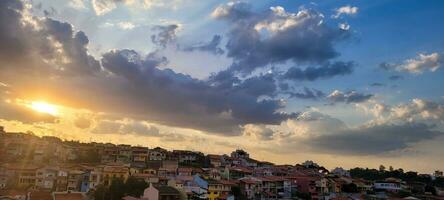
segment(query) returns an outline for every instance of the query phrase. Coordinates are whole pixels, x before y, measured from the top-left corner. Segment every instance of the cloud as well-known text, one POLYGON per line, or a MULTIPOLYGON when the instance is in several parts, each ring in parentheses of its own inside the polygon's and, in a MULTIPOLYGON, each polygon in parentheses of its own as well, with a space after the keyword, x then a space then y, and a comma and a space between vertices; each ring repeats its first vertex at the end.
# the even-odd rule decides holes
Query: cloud
POLYGON ((214 35, 211 41, 208 42, 186 47, 181 50, 188 51, 202 51, 207 52, 217 55, 225 54, 223 49, 219 47, 220 41, 221 43, 222 37, 219 35, 214 35))
POLYGON ((350 29, 350 25, 346 23, 341 23, 337 26, 341 29, 344 30, 349 30, 350 29))
POLYGON ((444 122, 444 104, 426 100, 422 99, 414 99, 409 103, 405 104, 401 104, 397 106, 391 107, 390 111, 390 119, 397 119, 405 121, 411 121, 426 120, 430 123, 430 120, 435 120, 439 122, 444 122))
POLYGON ((314 89, 310 89, 306 87, 303 88, 305 89, 301 92, 289 92, 290 96, 290 98, 310 99, 316 100, 324 97, 325 95, 322 91, 314 89))
POLYGON ((78 128, 82 129, 86 129, 90 127, 92 123, 90 119, 83 117, 77 117, 74 121, 74 125, 78 128))
POLYGON ((372 98, 374 96, 371 94, 364 94, 356 92, 357 91, 342 92, 338 90, 334 90, 332 93, 327 96, 328 99, 334 103, 340 103, 338 102, 347 103, 358 103, 365 102, 372 98))
POLYGON ((390 78, 388 79, 393 81, 403 79, 403 76, 397 75, 393 75, 389 77, 390 78))
POLYGON ((160 133, 158 128, 152 125, 149 125, 144 122, 129 120, 114 121, 110 120, 100 120, 97 125, 93 128, 91 132, 97 134, 131 134, 147 136, 153 136, 157 137, 160 133))
POLYGON ((78 10, 82 9, 86 9, 85 0, 70 0, 68 4, 71 7, 75 9, 79 9, 78 10))
POLYGON ((154 27, 153 29, 157 31, 158 31, 158 33, 154 35, 151 36, 151 41, 155 44, 161 47, 165 48, 167 45, 168 44, 176 40, 176 35, 179 29, 179 25, 175 24, 171 24, 173 25, 167 25, 163 26, 159 25, 154 27))
POLYGON ((337 9, 336 10, 336 14, 331 17, 335 18, 339 18, 342 15, 354 15, 358 13, 359 8, 357 7, 352 6, 348 5, 346 6, 341 7, 337 9))
POLYGON ((176 73, 169 69, 160 70, 156 67, 165 60, 152 54, 143 58, 136 52, 129 50, 114 50, 104 54, 102 61, 103 67, 117 76, 129 81, 126 93, 120 95, 131 97, 127 100, 134 104, 134 108, 126 111, 133 111, 142 114, 146 111, 153 117, 168 121, 170 123, 183 126, 204 128, 209 131, 218 132, 229 132, 233 134, 240 124, 257 123, 274 124, 293 116, 294 114, 280 113, 276 111, 284 106, 279 100, 266 99, 258 101, 258 97, 264 95, 272 95, 276 89, 273 78, 269 76, 252 77, 234 85, 227 86, 223 88, 213 83, 198 80, 186 75, 176 73))
POLYGON ((8 97, 4 94, 3 94, 0 86, 0 119, 9 120, 19 121, 25 123, 37 123, 41 122, 48 123, 58 123, 58 117, 45 113, 38 112, 26 106, 15 101, 8 100, 8 97))
POLYGON ((369 86, 376 87, 381 87, 385 86, 385 84, 377 82, 373 83, 369 86))
POLYGON ((237 2, 232 2, 228 4, 221 5, 214 10, 212 16, 217 19, 229 22, 230 29, 227 35, 228 41, 226 45, 227 52, 227 56, 235 60, 229 70, 244 73, 249 73, 258 68, 264 67, 273 63, 283 63, 289 61, 297 63, 322 63, 339 55, 333 44, 346 38, 350 35, 346 31, 331 27, 324 23, 324 18, 322 14, 313 10, 306 9, 302 9, 295 13, 288 12, 282 7, 271 7, 269 11, 258 13, 252 11, 249 4, 237 2))
POLYGON ((264 125, 258 125, 248 124, 243 127, 243 135, 252 137, 258 140, 272 140, 275 133, 272 129, 269 128, 264 125))
MULTIPOLYGON (((444 133, 436 130, 436 125, 432 125, 419 122, 411 122, 392 120, 381 121, 378 123, 368 123, 355 127, 349 127, 341 120, 337 119, 325 114, 314 111, 309 111, 301 113, 297 119, 287 121, 286 126, 290 134, 286 135, 281 141, 281 145, 290 147, 295 146, 305 147, 309 151, 332 154, 349 155, 379 155, 404 150, 417 143, 430 140, 443 135, 444 133)), ((389 111, 389 106, 380 104, 374 108, 381 113, 389 111)))
POLYGON ((351 74, 355 66, 354 62, 345 62, 337 61, 339 62, 329 63, 324 65, 320 67, 308 67, 304 69, 301 69, 297 67, 292 67, 283 75, 283 79, 302 81, 314 81, 318 79, 323 79, 330 78, 336 76, 351 74))
POLYGON ((121 3, 126 4, 130 4, 134 2, 131 0, 92 0, 92 5, 94 10, 97 15, 103 15, 117 8, 117 4, 121 3))
POLYGON ((442 63, 441 56, 440 54, 435 52, 436 53, 427 54, 423 54, 421 53, 415 58, 408 59, 401 63, 385 63, 385 62, 380 64, 380 68, 387 70, 393 70, 415 74, 421 74, 425 72, 426 71, 434 72, 440 68, 442 63))
POLYGON ((406 124, 398 125, 390 124, 376 125, 365 127, 350 129, 337 133, 328 135, 324 135, 312 138, 306 141, 314 148, 324 152, 342 154, 365 155, 375 155, 403 149, 407 148, 411 144, 426 140, 430 140, 444 133, 442 132, 432 130, 433 127, 423 124, 408 123, 406 124))
POLYGON ((85 34, 81 31, 75 32, 71 24, 58 21, 48 18, 40 18, 29 16, 23 4, 19 1, 8 0, 0 2, 0 15, 5 17, 0 18, 0 25, 2 32, 0 35, 0 58, 2 61, 0 68, 2 71, 2 81, 19 81, 17 74, 22 75, 28 75, 39 76, 47 78, 57 76, 62 76, 71 75, 75 76, 84 75, 92 75, 100 70, 100 65, 98 61, 88 53, 87 48, 89 41, 85 34), (13 77, 8 75, 14 74, 13 77))
MULTIPOLYGON (((139 120, 145 120, 171 126, 189 128, 221 134, 232 135, 241 134, 241 126, 247 124, 278 124, 282 121, 298 116, 296 113, 287 113, 282 111, 286 103, 279 99, 273 99, 276 93, 275 78, 269 75, 252 76, 241 80, 229 74, 231 83, 223 84, 216 80, 199 80, 187 75, 175 72, 167 67, 168 60, 157 51, 144 55, 132 50, 112 50, 103 54, 99 61, 90 55, 87 48, 89 42, 88 38, 83 32, 74 30, 72 25, 49 18, 39 18, 25 15, 24 7, 20 1, 1 1, 0 13, 2 17, 0 21, 2 47, 0 46, 1 67, 0 79, 7 84, 13 85, 15 90, 25 93, 31 97, 40 95, 36 91, 44 91, 47 97, 65 97, 55 99, 61 104, 67 103, 76 107, 101 112, 118 114, 139 120)), ((173 40, 178 25, 157 27, 160 32, 153 40, 160 45, 165 45, 173 40)))

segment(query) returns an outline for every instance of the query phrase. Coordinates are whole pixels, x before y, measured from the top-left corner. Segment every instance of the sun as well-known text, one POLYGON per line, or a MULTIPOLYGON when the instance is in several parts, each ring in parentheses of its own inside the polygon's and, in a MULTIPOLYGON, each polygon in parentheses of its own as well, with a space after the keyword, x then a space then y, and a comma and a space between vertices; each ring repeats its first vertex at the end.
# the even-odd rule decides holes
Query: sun
POLYGON ((58 114, 58 110, 57 106, 44 102, 39 101, 38 101, 31 102, 30 107, 30 108, 38 112, 45 113, 52 115, 56 115, 58 114))

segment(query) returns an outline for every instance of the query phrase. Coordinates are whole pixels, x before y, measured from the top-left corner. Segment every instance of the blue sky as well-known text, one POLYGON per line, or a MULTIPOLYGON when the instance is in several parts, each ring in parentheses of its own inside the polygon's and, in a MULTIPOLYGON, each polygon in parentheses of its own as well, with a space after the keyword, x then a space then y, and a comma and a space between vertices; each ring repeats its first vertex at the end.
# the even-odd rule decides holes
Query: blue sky
POLYGON ((72 0, 66 1, 44 0, 6 0, 0 4, 2 13, 0 41, 1 74, 0 79, 0 124, 13 131, 32 131, 40 135, 53 135, 68 139, 85 140, 91 138, 101 141, 199 150, 211 153, 223 153, 237 147, 245 148, 261 159, 272 158, 273 162, 288 163, 314 159, 329 167, 334 167, 340 159, 345 167, 377 165, 381 162, 429 172, 444 163, 433 159, 444 150, 438 142, 444 142, 444 72, 442 68, 444 51, 443 1, 382 0, 378 1, 227 1, 205 0, 72 0), (53 106, 50 112, 34 107, 43 103, 53 106), (433 162, 426 166, 414 161, 433 162))

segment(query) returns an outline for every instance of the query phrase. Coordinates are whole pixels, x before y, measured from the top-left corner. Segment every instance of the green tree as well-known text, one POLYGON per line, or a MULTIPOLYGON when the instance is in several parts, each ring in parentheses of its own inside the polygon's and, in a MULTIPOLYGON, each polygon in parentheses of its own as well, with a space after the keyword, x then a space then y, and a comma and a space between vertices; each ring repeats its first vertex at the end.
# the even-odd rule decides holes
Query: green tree
POLYGON ((125 184, 123 180, 119 178, 116 178, 112 180, 112 181, 107 194, 109 194, 105 196, 109 198, 106 199, 113 200, 121 200, 124 196, 126 192, 125 190, 126 188, 125 184))
POLYGON ((342 191, 346 193, 357 193, 358 191, 357 185, 353 183, 349 183, 351 184, 344 184, 342 187, 342 191))

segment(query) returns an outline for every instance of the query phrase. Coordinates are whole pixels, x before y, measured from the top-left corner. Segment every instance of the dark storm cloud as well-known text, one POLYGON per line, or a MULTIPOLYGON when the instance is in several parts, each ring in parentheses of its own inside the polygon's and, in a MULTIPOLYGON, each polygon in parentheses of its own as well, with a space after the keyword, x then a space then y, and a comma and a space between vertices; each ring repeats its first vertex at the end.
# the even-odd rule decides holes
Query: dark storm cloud
POLYGON ((257 68, 263 67, 272 63, 283 63, 289 60, 298 63, 303 62, 322 63, 338 56, 339 54, 334 48, 334 43, 348 37, 348 32, 335 28, 330 27, 323 23, 323 15, 313 10, 302 9, 297 13, 291 13, 287 12, 281 7, 272 7, 270 11, 259 13, 253 12, 248 4, 242 3, 230 3, 218 7, 213 11, 212 16, 217 19, 225 20, 230 22, 230 30, 227 35, 228 41, 226 45, 227 55, 235 60, 230 70, 246 73, 250 72, 257 68), (263 30, 268 32, 262 35, 263 30))
POLYGON ((221 48, 219 46, 221 42, 222 38, 220 35, 214 35, 211 41, 207 42, 208 43, 203 43, 187 47, 183 48, 184 51, 199 51, 208 52, 213 54, 218 55, 224 54, 224 50, 221 48))
POLYGON ((358 103, 365 102, 372 98, 374 96, 371 94, 365 94, 354 91, 343 92, 336 90, 327 96, 328 99, 334 103, 358 103))
POLYGON ((339 61, 331 64, 326 64, 320 67, 308 67, 305 69, 301 69, 297 67, 293 67, 288 70, 283 76, 284 79, 302 81, 314 81, 318 79, 323 79, 330 78, 336 76, 351 74, 352 73, 355 66, 354 62, 343 62, 339 61))
POLYGON ((322 91, 315 89, 310 89, 306 87, 303 88, 305 89, 301 92, 289 92, 290 96, 290 98, 310 99, 317 100, 324 97, 325 95, 322 91))
POLYGON ((401 125, 385 124, 346 130, 339 133, 310 138, 311 139, 306 141, 314 148, 323 151, 331 153, 366 155, 371 155, 385 153, 392 151, 401 150, 406 148, 411 144, 430 139, 432 139, 444 133, 432 130, 433 127, 419 123, 409 123, 401 125))
POLYGON ((171 24, 173 25, 168 25, 160 26, 162 25, 156 26, 152 29, 158 32, 157 33, 157 34, 151 36, 151 41, 155 44, 161 47, 165 48, 169 43, 173 42, 176 38, 177 29, 179 28, 179 25, 175 24, 171 24))

